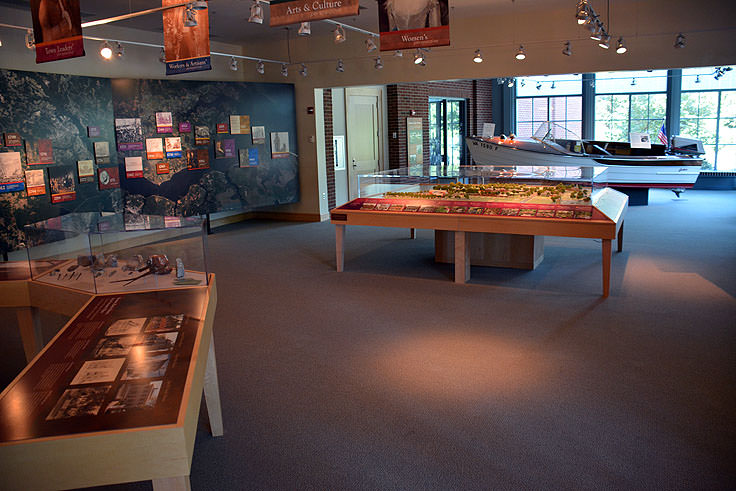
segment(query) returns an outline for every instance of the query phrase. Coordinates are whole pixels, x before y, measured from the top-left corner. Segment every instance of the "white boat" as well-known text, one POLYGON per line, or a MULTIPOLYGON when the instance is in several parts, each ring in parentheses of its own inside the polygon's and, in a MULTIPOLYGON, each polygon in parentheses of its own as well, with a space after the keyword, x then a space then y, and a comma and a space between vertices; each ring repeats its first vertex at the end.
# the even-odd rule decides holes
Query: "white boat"
POLYGON ((633 148, 628 142, 612 142, 585 140, 578 138, 571 139, 555 138, 554 135, 576 135, 558 124, 546 122, 542 124, 532 138, 501 137, 468 137, 466 142, 475 163, 485 165, 572 166, 599 165, 607 167, 607 182, 609 186, 620 187, 665 188, 677 191, 692 188, 700 172, 704 150, 701 141, 682 137, 673 137, 673 145, 669 148, 662 144, 652 143, 650 148, 633 148))

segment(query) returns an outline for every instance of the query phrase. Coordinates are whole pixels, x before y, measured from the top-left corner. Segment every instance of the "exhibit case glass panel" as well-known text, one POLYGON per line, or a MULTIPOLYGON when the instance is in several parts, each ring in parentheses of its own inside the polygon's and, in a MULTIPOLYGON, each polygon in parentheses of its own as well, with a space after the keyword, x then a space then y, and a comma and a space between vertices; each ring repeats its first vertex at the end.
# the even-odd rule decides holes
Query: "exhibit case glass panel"
POLYGON ((72 213, 26 226, 24 230, 30 271, 33 280, 94 293, 109 293, 161 289, 207 285, 208 281, 206 257, 206 220, 200 217, 185 217, 137 215, 135 221, 123 220, 123 214, 72 213))

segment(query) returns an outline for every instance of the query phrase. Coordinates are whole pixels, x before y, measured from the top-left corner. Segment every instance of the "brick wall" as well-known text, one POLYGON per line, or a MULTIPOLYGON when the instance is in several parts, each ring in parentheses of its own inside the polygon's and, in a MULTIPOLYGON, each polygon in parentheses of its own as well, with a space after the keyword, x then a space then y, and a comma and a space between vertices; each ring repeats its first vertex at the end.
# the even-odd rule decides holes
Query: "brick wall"
POLYGON ((328 209, 332 209, 336 206, 335 183, 334 151, 333 136, 333 123, 332 94, 331 89, 323 89, 323 96, 324 120, 325 146, 325 155, 327 182, 328 209))
POLYGON ((387 109, 389 144, 389 156, 388 167, 393 169, 408 166, 406 134, 406 118, 411 116, 411 111, 415 111, 415 117, 421 117, 423 122, 423 148, 424 164, 429 165, 429 128, 428 111, 429 97, 463 98, 468 100, 466 127, 469 135, 480 134, 483 122, 489 122, 491 113, 491 91, 493 86, 490 79, 413 83, 389 85, 387 89, 387 109))

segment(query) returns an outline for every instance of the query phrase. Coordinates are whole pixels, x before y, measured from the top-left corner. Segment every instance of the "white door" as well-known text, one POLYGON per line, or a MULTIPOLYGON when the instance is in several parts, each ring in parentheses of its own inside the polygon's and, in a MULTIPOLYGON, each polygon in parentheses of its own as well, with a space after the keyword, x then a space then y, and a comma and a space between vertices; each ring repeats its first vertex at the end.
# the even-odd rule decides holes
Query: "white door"
POLYGON ((359 197, 359 188, 358 175, 375 172, 379 169, 380 157, 381 90, 376 88, 346 88, 346 102, 347 164, 349 183, 349 195, 351 200, 359 197))

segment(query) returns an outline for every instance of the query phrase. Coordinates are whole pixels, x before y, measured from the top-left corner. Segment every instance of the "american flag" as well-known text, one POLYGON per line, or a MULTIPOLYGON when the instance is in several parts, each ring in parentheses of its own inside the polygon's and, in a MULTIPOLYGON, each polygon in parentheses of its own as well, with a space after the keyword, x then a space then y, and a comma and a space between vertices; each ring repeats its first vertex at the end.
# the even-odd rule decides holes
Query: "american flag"
POLYGON ((665 145, 668 145, 668 143, 665 124, 663 123, 658 132, 657 137, 660 142, 665 145))

